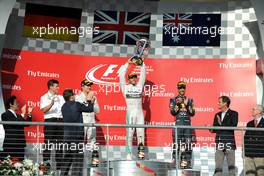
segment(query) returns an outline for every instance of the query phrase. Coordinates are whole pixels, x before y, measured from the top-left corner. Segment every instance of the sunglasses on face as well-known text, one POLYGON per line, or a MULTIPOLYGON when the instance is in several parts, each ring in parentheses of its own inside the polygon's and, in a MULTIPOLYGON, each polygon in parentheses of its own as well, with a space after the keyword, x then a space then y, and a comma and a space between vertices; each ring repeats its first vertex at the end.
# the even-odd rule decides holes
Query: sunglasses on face
POLYGON ((184 86, 178 86, 178 89, 186 89, 186 87, 184 86))
POLYGON ((128 79, 133 79, 138 77, 135 75, 128 77, 128 79))

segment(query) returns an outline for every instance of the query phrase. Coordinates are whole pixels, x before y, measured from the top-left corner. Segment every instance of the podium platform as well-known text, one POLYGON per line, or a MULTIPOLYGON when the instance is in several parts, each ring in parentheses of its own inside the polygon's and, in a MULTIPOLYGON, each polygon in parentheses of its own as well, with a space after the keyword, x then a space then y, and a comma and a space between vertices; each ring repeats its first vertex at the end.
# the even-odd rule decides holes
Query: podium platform
MULTIPOLYGON (((178 173, 178 176, 200 176, 200 171, 189 169, 176 171, 175 165, 173 163, 157 161, 147 160, 116 160, 114 161, 109 161, 109 176, 125 176, 123 175, 130 176, 176 176, 178 173)), ((99 165, 99 167, 91 167, 89 168, 90 172, 90 176, 107 176, 107 162, 104 162, 99 165)))
POLYGON ((199 176, 201 175, 201 171, 192 169, 183 169, 185 170, 178 169, 180 170, 172 169, 174 170, 170 170, 169 169, 168 174, 167 176, 178 176, 176 175, 181 176, 199 176))

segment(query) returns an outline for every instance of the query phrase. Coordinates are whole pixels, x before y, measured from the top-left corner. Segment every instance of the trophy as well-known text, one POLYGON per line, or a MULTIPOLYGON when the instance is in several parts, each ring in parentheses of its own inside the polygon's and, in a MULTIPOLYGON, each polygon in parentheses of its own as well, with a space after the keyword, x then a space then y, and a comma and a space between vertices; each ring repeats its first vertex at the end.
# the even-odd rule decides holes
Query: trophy
POLYGON ((141 39, 137 41, 136 44, 136 50, 134 56, 132 56, 130 60, 137 65, 140 66, 144 63, 143 62, 142 56, 144 52, 144 50, 149 50, 150 46, 150 41, 147 39, 141 39))

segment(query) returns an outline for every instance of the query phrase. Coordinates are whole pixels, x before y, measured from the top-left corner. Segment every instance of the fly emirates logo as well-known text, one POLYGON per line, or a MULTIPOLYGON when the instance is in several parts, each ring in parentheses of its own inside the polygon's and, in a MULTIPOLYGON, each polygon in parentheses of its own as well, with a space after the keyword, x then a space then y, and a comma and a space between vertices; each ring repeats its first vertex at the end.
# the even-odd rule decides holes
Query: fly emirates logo
MULTIPOLYGON (((94 83, 99 85, 99 93, 104 93, 102 94, 108 95, 112 93, 117 93, 121 92, 121 88, 119 82, 119 76, 121 65, 115 64, 101 64, 92 68, 87 72, 85 77, 90 81, 94 82, 94 83)), ((149 96, 158 96, 156 97, 162 96, 171 97, 175 95, 172 93, 166 92, 166 85, 162 84, 160 85, 152 84, 148 84, 147 78, 145 84, 143 88, 144 95, 149 96)), ((147 75, 154 71, 152 67, 150 66, 146 66, 146 75, 147 75)), ((140 71, 140 67, 136 67, 134 71, 139 75, 140 71)))

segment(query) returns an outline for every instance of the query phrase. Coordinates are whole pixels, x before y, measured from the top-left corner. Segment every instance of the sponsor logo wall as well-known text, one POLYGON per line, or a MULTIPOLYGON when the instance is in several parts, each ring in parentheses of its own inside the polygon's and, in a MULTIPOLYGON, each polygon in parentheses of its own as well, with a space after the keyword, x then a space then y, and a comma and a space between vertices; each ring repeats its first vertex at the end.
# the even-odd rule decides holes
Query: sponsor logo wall
MULTIPOLYGON (((256 103, 255 62, 255 58, 240 59, 153 59, 149 58, 145 60, 147 68, 146 82, 144 88, 143 105, 146 124, 157 125, 173 125, 174 117, 170 115, 169 108, 169 99, 177 94, 176 84, 180 80, 187 82, 187 96, 193 98, 196 111, 196 115, 192 118, 192 124, 202 126, 211 125, 213 121, 214 115, 217 111, 217 101, 219 96, 226 95, 231 97, 231 108, 239 112, 239 125, 244 126, 251 117, 251 107, 256 103)), ((119 70, 122 64, 126 62, 128 58, 96 56, 87 56, 26 51, 21 51, 5 49, 2 56, 3 77, 2 82, 3 86, 4 100, 12 94, 17 96, 20 105, 26 104, 36 106, 33 116, 33 121, 43 121, 43 114, 39 109, 39 101, 41 96, 47 92, 47 81, 50 79, 58 79, 60 82, 60 95, 65 88, 72 88, 76 94, 80 92, 80 83, 85 77, 95 83, 92 88, 96 92, 101 112, 97 116, 98 123, 125 124, 125 113, 126 107, 124 98, 119 85, 119 70)), ((168 129, 146 129, 146 145, 153 146, 164 146, 169 145, 172 141, 172 130, 168 129)), ((106 139, 110 139, 110 144, 117 145, 125 145, 126 134, 125 129, 117 128, 109 130, 110 134, 107 137, 105 128, 98 128, 98 142, 104 145, 106 139)), ((37 134, 37 128, 34 126, 26 128, 26 135, 28 142, 37 142, 36 136, 39 136, 43 142, 43 127, 37 134)), ((198 142, 202 142, 209 143, 213 141, 213 135, 206 131, 197 130, 195 133, 198 142)), ((139 74, 139 69, 132 66, 128 72, 133 71, 139 74)))

